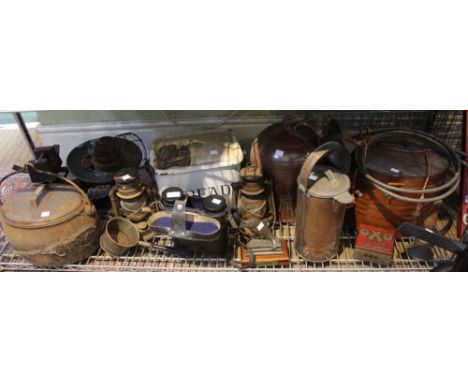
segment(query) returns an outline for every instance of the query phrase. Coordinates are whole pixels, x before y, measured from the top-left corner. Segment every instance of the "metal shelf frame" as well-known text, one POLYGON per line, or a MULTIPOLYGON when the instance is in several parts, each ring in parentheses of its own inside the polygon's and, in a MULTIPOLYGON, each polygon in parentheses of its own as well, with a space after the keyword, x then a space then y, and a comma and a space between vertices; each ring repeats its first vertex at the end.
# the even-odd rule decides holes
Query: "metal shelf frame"
MULTIPOLYGON (((384 272, 395 271, 431 271, 439 260, 447 260, 453 257, 451 253, 441 249, 433 248, 434 257, 433 261, 421 261, 409 259, 405 250, 414 243, 414 238, 405 237, 395 240, 394 261, 390 266, 386 267, 353 259, 352 254, 355 236, 349 233, 344 233, 341 238, 341 250, 337 257, 326 263, 311 263, 297 257, 294 250, 294 224, 279 224, 276 229, 276 235, 279 239, 286 240, 291 258, 289 266, 267 267, 250 268, 241 270, 235 265, 235 260, 231 261, 223 257, 217 257, 207 256, 201 253, 194 253, 190 255, 183 255, 175 253, 168 253, 159 249, 135 248, 122 257, 112 257, 105 254, 101 250, 87 259, 75 264, 71 264, 61 268, 51 268, 37 267, 31 264, 12 249, 4 236, 0 236, 0 271, 91 271, 95 272, 116 271, 120 272, 137 271, 217 272, 255 271, 260 272, 302 272, 331 271, 335 272, 346 271, 384 272)), ((167 238, 158 238, 152 242, 158 246, 171 244, 167 238)))
MULTIPOLYGON (((178 254, 169 254, 161 250, 136 248, 128 252, 125 256, 117 258, 107 256, 100 250, 85 260, 78 263, 55 269, 39 267, 35 267, 13 250, 0 229, 0 271, 162 271, 233 272, 241 270, 224 257, 210 257, 200 253, 185 256, 178 254)), ((407 256, 406 249, 414 243, 414 238, 401 238, 395 241, 394 260, 390 266, 386 267, 353 259, 352 254, 355 236, 354 232, 345 231, 341 238, 341 250, 337 257, 327 263, 309 263, 297 257, 294 250, 294 224, 280 224, 275 228, 278 239, 286 240, 291 258, 289 266, 248 268, 241 271, 279 272, 348 271, 431 271, 438 261, 451 259, 452 253, 433 247, 434 259, 428 262, 413 260, 407 256)), ((454 147, 459 148, 461 140, 462 111, 432 112, 396 112, 375 111, 373 112, 312 112, 314 118, 327 121, 331 118, 336 119, 346 128, 355 129, 366 127, 404 126, 428 130, 454 147)), ((456 224, 458 216, 458 199, 455 195, 446 202, 448 215, 438 222, 437 229, 453 239, 457 239, 456 224), (442 229, 449 226, 448 230, 442 229)), ((17 122, 31 150, 34 146, 20 113, 14 113, 17 122)), ((164 243, 154 241, 159 246, 164 243)))

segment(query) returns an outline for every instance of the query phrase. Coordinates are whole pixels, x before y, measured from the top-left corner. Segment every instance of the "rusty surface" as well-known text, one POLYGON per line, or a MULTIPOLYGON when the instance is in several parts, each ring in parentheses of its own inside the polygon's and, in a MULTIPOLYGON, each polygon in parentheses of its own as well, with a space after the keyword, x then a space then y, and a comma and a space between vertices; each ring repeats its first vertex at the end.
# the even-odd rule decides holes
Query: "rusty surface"
POLYGON ((339 246, 341 234, 346 208, 341 204, 331 199, 311 198, 299 193, 297 208, 296 240, 295 244, 298 255, 309 261, 326 261, 332 259, 339 251, 339 246))
POLYGON ((106 252, 114 256, 121 256, 129 249, 137 245, 140 237, 140 234, 137 227, 129 220, 120 217, 116 217, 109 220, 106 225, 105 229, 100 239, 101 248, 106 252))
POLYGON ((31 185, 16 191, 8 197, 1 209, 1 214, 4 222, 11 226, 27 229, 45 227, 62 223, 70 219, 79 213, 84 209, 85 205, 81 195, 68 185, 55 184, 51 184, 46 187, 44 185, 36 186, 31 185))
MULTIPOLYGON (((349 191, 342 189, 335 195, 331 192, 325 197, 312 196, 308 191, 310 182, 309 177, 320 160, 334 153, 344 149, 339 143, 330 141, 320 146, 308 156, 301 169, 298 178, 298 185, 295 242, 295 248, 298 255, 308 261, 315 262, 322 262, 327 261, 335 257, 339 250, 340 239, 346 210, 353 204, 343 204, 338 201, 342 193, 349 191)), ((351 199, 345 203, 352 203, 352 197, 348 194, 351 199)), ((348 188, 350 184, 349 179, 346 183, 348 188)), ((331 186, 330 191, 335 192, 331 186)))
MULTIPOLYGON (((366 164, 370 174, 382 182, 403 188, 422 189, 441 185, 446 181, 449 169, 448 161, 442 156, 431 149, 415 145, 377 144, 369 147, 366 159, 366 164)), ((395 230, 401 222, 406 221, 432 229, 436 225, 438 210, 441 203, 417 203, 404 201, 389 197, 383 192, 375 188, 363 176, 358 176, 356 188, 360 195, 356 199, 356 224, 367 224, 395 230)), ((405 196, 414 197, 414 194, 401 194, 405 196)), ((437 196, 437 192, 427 196, 437 196)))
POLYGON ((12 193, 7 197, 0 211, 0 219, 6 236, 12 248, 31 262, 36 265, 47 267, 63 266, 86 258, 95 253, 99 246, 98 241, 101 229, 95 208, 83 192, 74 184, 75 190, 68 185, 52 184, 47 187, 43 185, 36 187, 30 186, 12 193))
POLYGON ((39 266, 52 267, 61 266, 82 260, 94 254, 99 248, 99 238, 101 227, 95 215, 80 214, 66 222, 53 226, 33 229, 13 227, 3 222, 3 229, 11 246, 21 255, 26 257, 32 263, 39 266))

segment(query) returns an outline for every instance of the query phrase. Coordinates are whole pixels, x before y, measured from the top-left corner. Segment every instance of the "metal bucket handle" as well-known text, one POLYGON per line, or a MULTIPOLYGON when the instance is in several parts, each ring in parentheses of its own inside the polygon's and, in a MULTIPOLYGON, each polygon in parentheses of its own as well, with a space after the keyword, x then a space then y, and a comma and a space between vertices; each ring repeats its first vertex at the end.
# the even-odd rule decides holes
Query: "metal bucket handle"
POLYGON ((186 234, 185 215, 186 199, 182 200, 175 200, 173 210, 171 214, 171 236, 179 238, 185 238, 186 234))
MULTIPOLYGON (((25 172, 26 167, 30 167, 38 173, 45 175, 54 177, 68 184, 81 194, 83 198, 85 203, 88 207, 93 206, 89 198, 85 192, 77 185, 72 181, 66 178, 54 173, 46 171, 40 170, 30 163, 27 163, 24 168, 24 169, 13 172, 7 175, 0 180, 0 186, 8 178, 14 175, 25 172)), ((4 205, 0 196, 0 206, 4 205)), ((91 210, 87 211, 88 214, 91 210)))

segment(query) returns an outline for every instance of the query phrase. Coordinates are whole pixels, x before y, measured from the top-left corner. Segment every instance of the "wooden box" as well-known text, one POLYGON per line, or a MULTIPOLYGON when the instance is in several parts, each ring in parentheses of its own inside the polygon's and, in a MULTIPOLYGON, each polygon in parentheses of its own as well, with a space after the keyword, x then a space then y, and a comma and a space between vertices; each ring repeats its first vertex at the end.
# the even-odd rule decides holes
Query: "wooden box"
POLYGON ((237 252, 237 258, 241 268, 245 268, 261 266, 289 266, 289 256, 286 241, 282 239, 281 244, 281 250, 271 251, 254 251, 251 260, 249 251, 246 247, 242 246, 238 247, 237 252))

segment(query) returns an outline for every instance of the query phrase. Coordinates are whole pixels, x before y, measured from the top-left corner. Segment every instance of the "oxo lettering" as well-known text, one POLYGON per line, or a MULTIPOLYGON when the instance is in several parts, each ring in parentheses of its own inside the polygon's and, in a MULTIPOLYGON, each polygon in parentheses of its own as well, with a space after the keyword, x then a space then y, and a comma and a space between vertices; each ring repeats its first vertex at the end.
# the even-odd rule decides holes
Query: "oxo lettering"
POLYGON ((367 237, 371 240, 382 241, 387 241, 392 240, 392 235, 391 235, 387 233, 383 233, 379 231, 370 230, 365 228, 361 228, 360 232, 362 235, 367 237))

